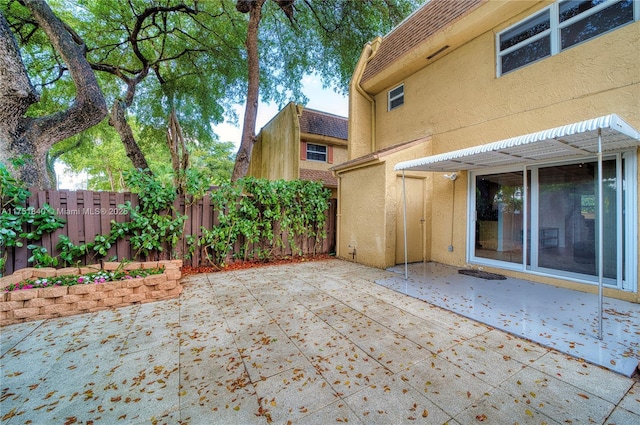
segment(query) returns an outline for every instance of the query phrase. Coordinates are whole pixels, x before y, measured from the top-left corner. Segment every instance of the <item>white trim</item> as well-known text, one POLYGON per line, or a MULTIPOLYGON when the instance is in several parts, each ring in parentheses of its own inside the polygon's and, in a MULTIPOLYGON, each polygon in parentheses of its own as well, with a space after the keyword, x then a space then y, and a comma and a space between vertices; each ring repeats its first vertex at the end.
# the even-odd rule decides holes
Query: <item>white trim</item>
MULTIPOLYGON (((527 216, 531 215, 531 229, 539 229, 539 214, 531 212, 529 207, 538 208, 539 183, 537 169, 574 164, 578 161, 573 160, 520 167, 504 167, 469 172, 467 199, 468 197, 467 254, 466 261, 469 263, 498 268, 592 285, 599 285, 598 276, 591 276, 578 273, 538 266, 537 249, 532 249, 530 253, 530 263, 527 265, 527 216), (475 224, 477 216, 476 201, 476 180, 477 176, 498 174, 519 171, 523 173, 524 196, 523 201, 523 255, 521 263, 516 263, 475 256, 475 224), (531 172, 531 182, 527 184, 527 172, 531 172), (528 185, 532 190, 528 191, 528 185), (531 197, 529 203, 527 197, 531 197)), ((625 169, 626 197, 623 201, 621 189, 616 195, 618 204, 617 231, 617 272, 616 279, 604 278, 602 283, 608 288, 632 292, 636 292, 638 288, 637 283, 638 270, 636 260, 638 254, 637 203, 638 186, 636 182, 637 176, 637 156, 635 150, 627 152, 603 155, 605 161, 616 160, 616 178, 621 177, 622 164, 624 158, 625 169), (622 212, 625 208, 624 220, 625 248, 623 255, 622 248, 622 212), (622 278, 620 265, 624 266, 625 279, 622 278)), ((538 232, 532 232, 530 243, 532 247, 539 245, 538 232)), ((593 162, 598 161, 595 154, 583 159, 593 162)))
POLYGON ((395 165, 394 170, 433 171, 443 172, 489 168, 517 163, 528 164, 564 159, 569 159, 598 154, 598 129, 602 129, 603 145, 603 152, 619 151, 640 146, 640 133, 615 114, 605 116, 506 139, 482 145, 402 162, 395 165))
POLYGON ((625 224, 625 246, 626 260, 625 264, 626 270, 625 272, 626 278, 622 285, 623 289, 634 292, 638 292, 638 275, 639 271, 636 263, 638 256, 638 242, 639 238, 638 227, 638 177, 637 156, 636 151, 622 153, 622 157, 625 161, 625 183, 627 184, 625 192, 626 199, 625 224))
POLYGON ((404 94, 405 96, 404 87, 404 83, 402 83, 389 90, 387 94, 388 100, 388 107, 387 111, 395 110, 403 105, 404 105, 404 94), (402 93, 394 96, 392 97, 391 93, 395 90, 400 89, 398 88, 402 88, 402 93), (402 99, 402 103, 396 106, 392 107, 391 105, 393 101, 398 100, 398 99, 402 99))

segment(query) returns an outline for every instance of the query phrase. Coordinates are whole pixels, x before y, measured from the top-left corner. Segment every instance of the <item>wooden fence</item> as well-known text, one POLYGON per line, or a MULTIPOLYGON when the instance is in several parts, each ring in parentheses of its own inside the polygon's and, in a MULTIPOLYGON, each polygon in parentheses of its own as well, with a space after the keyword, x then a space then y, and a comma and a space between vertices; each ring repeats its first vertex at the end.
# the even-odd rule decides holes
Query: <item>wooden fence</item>
MULTIPOLYGON (((112 220, 119 222, 130 221, 126 211, 118 207, 129 200, 135 209, 138 204, 137 194, 130 193, 54 190, 39 190, 31 189, 32 196, 28 199, 26 207, 37 209, 46 203, 51 206, 58 216, 66 220, 66 226, 44 236, 33 244, 45 247, 52 256, 60 254, 56 248, 60 235, 67 235, 75 245, 93 242, 96 235, 109 235, 112 220)), ((208 195, 197 202, 186 206, 184 196, 178 196, 174 203, 175 211, 187 216, 182 237, 173 251, 166 249, 150 258, 136 256, 127 238, 119 239, 109 250, 104 259, 117 257, 118 261, 125 259, 140 261, 179 258, 184 259, 184 264, 196 267, 210 265, 200 249, 196 249, 191 258, 184 258, 184 253, 188 253, 187 236, 192 235, 198 237, 202 236, 202 227, 210 229, 217 224, 217 214, 208 195)), ((317 241, 313 238, 301 238, 295 241, 304 254, 319 253, 331 253, 335 251, 336 229, 336 200, 331 200, 325 227, 327 237, 321 241, 317 241)), ((5 271, 7 275, 18 269, 33 266, 27 262, 31 254, 25 244, 22 248, 7 248, 8 256, 5 271)), ((278 256, 292 255, 291 248, 287 248, 274 250, 273 255, 278 256)), ((91 254, 80 260, 82 264, 95 263, 100 259, 91 254)), ((244 241, 239 240, 228 258, 232 260, 234 251, 238 253, 244 241)), ((288 236, 282 235, 284 241, 288 236)))

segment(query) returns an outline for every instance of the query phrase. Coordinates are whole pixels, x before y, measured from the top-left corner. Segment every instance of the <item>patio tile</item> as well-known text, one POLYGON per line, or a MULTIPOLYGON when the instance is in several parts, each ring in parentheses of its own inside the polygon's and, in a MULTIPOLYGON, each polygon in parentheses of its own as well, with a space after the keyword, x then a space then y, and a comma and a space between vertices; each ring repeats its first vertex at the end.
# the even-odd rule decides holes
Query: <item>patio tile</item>
POLYGON ((502 382, 526 367, 526 365, 515 360, 508 353, 500 353, 488 348, 483 344, 475 339, 462 342, 439 353, 438 356, 456 365, 493 386, 497 386, 502 382))
POLYGON ((372 358, 386 368, 395 373, 399 372, 432 356, 432 352, 408 339, 403 335, 388 331, 382 335, 373 335, 351 340, 372 358))
POLYGON ((590 387, 583 385, 576 387, 554 377, 532 368, 526 368, 501 384, 500 388, 524 404, 529 404, 537 410, 561 423, 603 423, 613 410, 615 405, 589 392, 590 387))
POLYGON ((636 415, 640 415, 640 382, 636 382, 633 386, 623 398, 620 403, 619 406, 628 411, 635 413, 636 415))
POLYGON ((551 350, 544 347, 500 330, 492 330, 469 340, 469 342, 479 343, 494 351, 507 356, 528 366, 551 350))
POLYGON ((448 414, 454 417, 473 403, 490 393, 493 387, 450 362, 436 356, 430 358, 398 374, 412 386, 448 414))
POLYGON ((358 417, 343 400, 339 400, 321 409, 299 419, 293 421, 290 425, 322 425, 338 423, 345 423, 359 425, 364 425, 367 423, 361 421, 358 417))
POLYGON ((434 353, 459 343, 464 338, 450 330, 445 329, 427 320, 417 317, 412 314, 398 308, 393 314, 385 315, 374 315, 380 324, 396 332, 406 336, 406 338, 434 353))
POLYGON ((382 366, 365 352, 352 344, 347 350, 340 351, 328 356, 315 356, 309 359, 316 369, 326 380, 338 396, 345 397, 366 387, 383 377, 393 374, 390 370, 382 366))
POLYGON ((609 417, 607 418, 606 423, 607 425, 630 424, 636 424, 640 423, 640 415, 631 412, 621 408, 617 407, 609 417))
POLYGON ((243 331, 235 335, 236 344, 249 374, 253 382, 266 378, 297 366, 306 361, 299 349, 292 343, 287 335, 276 325, 269 324, 250 332, 243 331))
POLYGON ((345 401, 365 424, 380 424, 384 425, 391 424, 426 423, 441 424, 446 423, 451 417, 437 406, 397 376, 388 376, 378 380, 366 388, 345 398, 345 401))
POLYGON ((529 424, 534 425, 546 424, 551 425, 560 425, 560 423, 554 420, 537 410, 534 403, 526 404, 504 392, 498 389, 493 389, 490 395, 486 396, 474 403, 454 418, 462 424, 482 423, 495 424, 505 424, 509 423, 525 425, 529 424))
POLYGON ((260 407, 260 413, 270 421, 283 425, 289 421, 294 421, 333 403, 337 400, 337 396, 324 378, 308 363, 303 366, 293 368, 254 383, 260 407))
POLYGON ((627 392, 633 386, 633 380, 617 374, 612 374, 604 368, 590 364, 581 359, 577 359, 555 351, 551 351, 530 364, 536 369, 574 386, 584 388, 589 388, 589 392, 603 399, 613 403, 618 403, 627 392))
POLYGON ((98 395, 99 399, 93 402, 96 409, 101 408, 103 414, 102 419, 108 423, 114 423, 125 415, 124 419, 131 422, 149 420, 154 417, 161 417, 169 414, 179 409, 179 392, 174 390, 179 388, 180 378, 180 369, 178 343, 176 343, 162 350, 155 348, 130 354, 122 357, 119 367, 103 379, 94 390, 98 395))
POLYGON ((37 320, 39 321, 26 322, 19 324, 12 325, 10 328, 0 328, 0 358, 5 355, 8 350, 13 347, 37 328, 44 323, 44 320, 37 320))

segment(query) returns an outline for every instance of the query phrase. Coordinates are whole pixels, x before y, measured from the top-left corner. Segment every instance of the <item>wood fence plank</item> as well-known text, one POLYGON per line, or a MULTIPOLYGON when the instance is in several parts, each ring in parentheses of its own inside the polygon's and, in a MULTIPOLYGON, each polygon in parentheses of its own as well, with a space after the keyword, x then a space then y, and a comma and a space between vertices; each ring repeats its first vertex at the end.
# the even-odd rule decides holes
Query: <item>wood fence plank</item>
MULTIPOLYGON (((120 208, 120 205, 125 205, 125 193, 114 193, 115 206, 117 214, 115 216, 115 221, 118 223, 123 223, 129 221, 130 217, 124 214, 124 209, 120 208)), ((116 243, 116 254, 119 259, 130 259, 132 258, 129 241, 126 239, 118 239, 116 243)))
MULTIPOLYGON (((128 193, 77 191, 44 191, 32 190, 32 195, 27 202, 27 207, 38 209, 46 202, 61 216, 67 220, 66 226, 50 235, 44 236, 38 245, 44 246, 52 254, 59 254, 55 249, 59 235, 66 234, 75 245, 94 242, 96 235, 108 235, 111 229, 111 220, 121 223, 129 221, 130 217, 122 213, 118 206, 130 201, 133 208, 139 205, 139 199, 136 194, 128 193)), ((283 246, 274 247, 274 241, 261 241, 246 245, 247 250, 242 257, 238 255, 244 247, 245 238, 241 236, 235 243, 225 262, 232 262, 239 258, 257 259, 257 249, 272 249, 273 256, 280 256, 327 252, 335 247, 336 202, 332 200, 325 226, 327 235, 326 240, 316 242, 316 238, 303 236, 291 237, 281 230, 279 223, 273 223, 274 233, 282 238, 283 246)), ((193 235, 197 238, 202 236, 202 228, 210 229, 219 223, 218 212, 214 208, 210 194, 192 205, 185 205, 184 197, 178 197, 174 203, 174 207, 177 212, 188 215, 185 225, 183 235, 193 235)), ((26 245, 20 249, 7 249, 8 259, 6 267, 6 273, 29 266, 27 260, 31 254, 26 245)), ((116 255, 118 259, 143 260, 145 258, 134 258, 134 252, 128 239, 121 239, 109 250, 108 257, 116 255)), ((185 265, 190 264, 194 266, 209 265, 208 260, 198 246, 191 260, 185 260, 185 265)), ((187 253, 188 247, 183 236, 176 246, 177 253, 187 253)), ((84 264, 96 262, 97 258, 92 252, 80 261, 84 264)), ((161 255, 168 259, 172 254, 168 248, 161 255)))

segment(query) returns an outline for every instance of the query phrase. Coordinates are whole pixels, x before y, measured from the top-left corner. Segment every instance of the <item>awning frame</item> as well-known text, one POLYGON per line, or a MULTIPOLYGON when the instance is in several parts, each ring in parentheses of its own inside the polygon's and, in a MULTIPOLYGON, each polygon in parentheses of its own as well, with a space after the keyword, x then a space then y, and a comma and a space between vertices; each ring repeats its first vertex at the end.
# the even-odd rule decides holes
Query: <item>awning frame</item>
MULTIPOLYGON (((602 171, 603 154, 640 146, 640 133, 615 114, 511 138, 478 146, 403 162, 396 165, 393 170, 402 171, 404 209, 405 279, 408 279, 408 266, 406 208, 405 171, 450 171, 471 170, 504 165, 504 161, 512 165, 516 163, 534 163, 544 161, 561 160, 587 156, 597 156, 598 170, 598 223, 599 241, 603 241, 603 186, 602 171)), ((599 243, 597 252, 598 272, 598 339, 603 340, 603 265, 604 261, 603 244, 599 243)))
POLYGON ((605 116, 510 138, 490 143, 402 162, 395 165, 394 170, 454 172, 462 170, 475 170, 509 165, 572 159, 587 156, 596 156, 598 152, 605 153, 625 150, 640 145, 640 133, 616 114, 611 114, 605 116))

